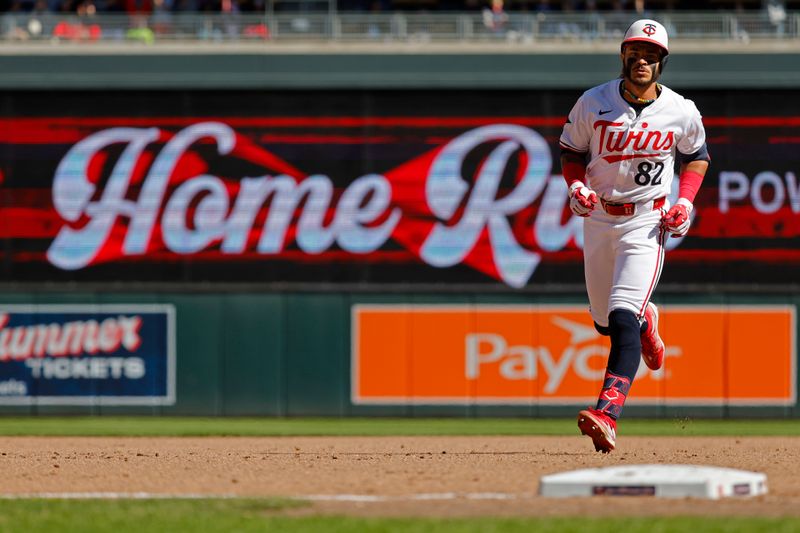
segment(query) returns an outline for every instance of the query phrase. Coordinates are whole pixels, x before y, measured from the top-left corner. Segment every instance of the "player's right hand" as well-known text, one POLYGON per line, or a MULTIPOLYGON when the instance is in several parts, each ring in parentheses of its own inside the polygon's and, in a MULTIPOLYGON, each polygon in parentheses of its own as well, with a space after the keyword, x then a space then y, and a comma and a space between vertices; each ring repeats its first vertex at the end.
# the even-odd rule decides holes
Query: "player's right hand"
POLYGON ((575 215, 583 217, 588 217, 595 207, 598 202, 597 194, 580 182, 576 182, 569 188, 570 209, 575 215))

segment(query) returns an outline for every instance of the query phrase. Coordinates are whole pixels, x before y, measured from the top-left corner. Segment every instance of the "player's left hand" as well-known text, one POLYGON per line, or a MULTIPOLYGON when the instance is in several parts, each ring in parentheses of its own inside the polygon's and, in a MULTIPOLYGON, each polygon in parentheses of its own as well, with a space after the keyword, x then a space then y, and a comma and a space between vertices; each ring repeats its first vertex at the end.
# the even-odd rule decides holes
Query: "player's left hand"
POLYGON ((688 232, 691 222, 691 214, 693 207, 689 201, 681 197, 671 209, 662 216, 662 223, 667 231, 675 238, 685 236, 688 232))
POLYGON ((569 188, 569 207, 574 214, 581 217, 588 217, 594 209, 598 201, 597 193, 587 187, 581 182, 576 182, 569 188))

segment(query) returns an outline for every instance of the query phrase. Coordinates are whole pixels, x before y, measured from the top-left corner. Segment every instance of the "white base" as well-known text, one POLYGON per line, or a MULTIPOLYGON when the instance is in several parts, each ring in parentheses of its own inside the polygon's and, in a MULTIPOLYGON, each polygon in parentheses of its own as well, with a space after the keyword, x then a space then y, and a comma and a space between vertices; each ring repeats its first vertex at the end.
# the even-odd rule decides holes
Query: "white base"
POLYGON ((688 497, 708 499, 717 499, 725 497, 757 496, 767 493, 766 475, 762 473, 716 467, 688 465, 665 465, 651 464, 576 470, 541 477, 539 492, 541 496, 550 497, 617 496, 651 496, 669 498, 679 498, 688 497))

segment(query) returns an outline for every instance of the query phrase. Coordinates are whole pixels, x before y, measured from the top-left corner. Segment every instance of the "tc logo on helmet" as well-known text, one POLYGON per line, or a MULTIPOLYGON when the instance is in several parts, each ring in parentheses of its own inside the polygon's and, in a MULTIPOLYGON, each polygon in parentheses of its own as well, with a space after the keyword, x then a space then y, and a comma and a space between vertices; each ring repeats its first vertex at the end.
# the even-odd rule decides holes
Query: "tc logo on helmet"
POLYGON ((643 27, 643 31, 646 35, 651 36, 656 33, 657 30, 655 25, 651 24, 647 24, 643 27))

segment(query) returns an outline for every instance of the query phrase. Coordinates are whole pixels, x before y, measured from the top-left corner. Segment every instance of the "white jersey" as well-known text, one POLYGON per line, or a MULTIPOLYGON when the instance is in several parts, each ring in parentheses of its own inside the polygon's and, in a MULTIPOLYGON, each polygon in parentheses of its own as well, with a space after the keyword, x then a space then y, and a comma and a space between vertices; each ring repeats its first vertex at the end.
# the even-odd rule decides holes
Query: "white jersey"
POLYGON ((645 107, 637 117, 635 111, 620 93, 620 78, 587 90, 578 100, 571 111, 560 138, 560 146, 572 151, 589 153, 585 184, 608 202, 642 202, 669 195, 673 179, 676 150, 684 154, 694 154, 704 146, 706 138, 701 116, 694 103, 662 85, 662 91, 656 101, 645 107))

